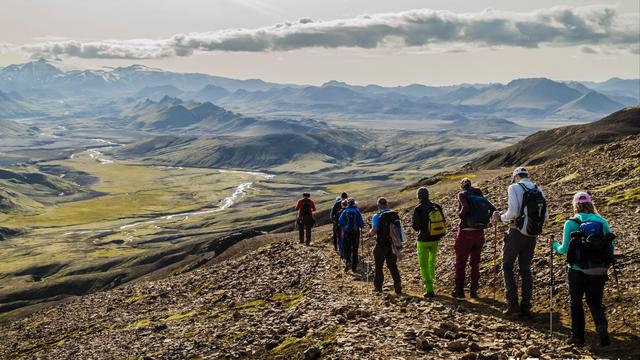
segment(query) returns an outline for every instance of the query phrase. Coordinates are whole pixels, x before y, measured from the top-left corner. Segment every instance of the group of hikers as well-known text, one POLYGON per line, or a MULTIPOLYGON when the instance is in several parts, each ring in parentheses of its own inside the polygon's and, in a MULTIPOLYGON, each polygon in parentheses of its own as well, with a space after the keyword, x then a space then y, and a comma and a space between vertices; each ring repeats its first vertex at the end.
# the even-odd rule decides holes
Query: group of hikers
MULTIPOLYGON (((469 294, 470 298, 478 298, 481 253, 485 243, 485 230, 492 226, 497 237, 497 225, 501 223, 509 226, 502 249, 502 265, 507 306, 502 314, 532 317, 533 286, 532 265, 537 239, 549 217, 544 191, 532 181, 526 168, 518 167, 512 172, 512 183, 508 188, 508 206, 505 212, 500 213, 479 188, 473 187, 468 177, 461 180, 456 214, 460 220, 455 239, 455 286, 451 296, 458 298, 465 298, 466 268, 468 262, 471 270, 469 294), (514 268, 517 259, 521 282, 520 299, 514 268)), ((615 238, 606 219, 599 215, 589 194, 585 192, 577 192, 572 201, 574 215, 564 223, 562 243, 550 240, 550 253, 566 254, 572 331, 567 343, 583 347, 585 340, 583 300, 585 296, 593 318, 601 346, 610 344, 603 297, 608 268, 614 261, 613 253, 615 238)), ((391 210, 386 198, 377 199, 377 210, 369 222, 365 222, 355 200, 343 192, 331 208, 330 216, 333 224, 333 247, 345 264, 344 272, 357 271, 359 242, 366 224, 370 227, 369 233, 376 238, 374 250, 374 290, 382 293, 384 278, 383 268, 385 263, 391 275, 395 292, 402 294, 401 278, 397 263, 401 258, 405 235, 398 212, 391 210)), ((434 284, 438 247, 447 230, 443 208, 430 200, 429 191, 425 186, 417 190, 418 205, 413 210, 411 226, 417 233, 417 255, 425 298, 435 298, 434 284)), ((300 243, 310 244, 316 206, 307 192, 296 206, 300 243)), ((494 247, 494 292, 496 271, 494 247)))

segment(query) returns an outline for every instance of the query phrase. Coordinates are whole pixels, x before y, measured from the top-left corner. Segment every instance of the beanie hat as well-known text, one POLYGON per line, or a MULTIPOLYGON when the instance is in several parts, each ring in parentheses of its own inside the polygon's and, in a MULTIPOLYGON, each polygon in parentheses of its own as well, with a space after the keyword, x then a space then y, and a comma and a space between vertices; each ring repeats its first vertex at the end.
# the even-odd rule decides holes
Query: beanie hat
POLYGON ((428 199, 429 197, 429 192, 427 188, 425 187, 420 187, 417 191, 417 197, 419 200, 428 199))

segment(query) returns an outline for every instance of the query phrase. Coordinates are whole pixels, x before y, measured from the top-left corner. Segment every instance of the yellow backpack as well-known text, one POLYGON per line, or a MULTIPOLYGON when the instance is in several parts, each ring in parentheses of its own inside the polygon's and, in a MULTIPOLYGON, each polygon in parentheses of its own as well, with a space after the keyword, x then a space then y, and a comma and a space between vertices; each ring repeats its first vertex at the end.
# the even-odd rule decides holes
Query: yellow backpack
POLYGON ((444 215, 440 207, 434 206, 427 210, 427 230, 429 237, 443 237, 446 232, 446 227, 444 215))

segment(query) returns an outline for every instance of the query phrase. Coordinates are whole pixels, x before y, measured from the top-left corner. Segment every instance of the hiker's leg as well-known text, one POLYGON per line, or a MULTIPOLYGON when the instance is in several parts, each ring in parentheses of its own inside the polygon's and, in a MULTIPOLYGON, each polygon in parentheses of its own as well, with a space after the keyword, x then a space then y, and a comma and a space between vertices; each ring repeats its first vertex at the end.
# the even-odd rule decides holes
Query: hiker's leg
POLYGON ((585 291, 585 284, 584 274, 580 271, 569 269, 568 272, 568 278, 570 297, 571 326, 572 328, 572 337, 578 339, 584 340, 585 335, 584 334, 585 323, 583 307, 583 298, 585 291))
POLYGON ((471 290, 476 290, 479 288, 480 270, 480 266, 481 254, 485 241, 485 237, 484 230, 472 232, 474 237, 473 241, 473 245, 471 249, 470 256, 471 280, 471 290))
POLYGON ((514 273, 514 264, 516 259, 518 247, 517 240, 514 235, 518 230, 510 229, 508 234, 505 236, 503 248, 503 263, 504 283, 507 301, 508 305, 513 306, 518 306, 518 295, 514 273))
POLYGON ((385 255, 384 251, 380 245, 376 244, 374 250, 374 260, 375 264, 374 281, 374 288, 381 292, 384 279, 383 274, 383 267, 385 259, 385 255))
POLYGON ((465 284, 465 271, 467 260, 469 256, 470 248, 468 232, 461 229, 459 229, 456 235, 454 246, 455 258, 455 288, 462 290, 465 284))
POLYGON ((421 277, 423 284, 423 288, 424 292, 430 291, 427 286, 428 270, 428 252, 426 242, 417 241, 417 253, 419 265, 419 269, 421 277))
POLYGON ((359 260, 358 256, 359 248, 360 236, 359 232, 355 233, 354 234, 352 240, 352 272, 356 272, 359 260))
POLYGON ((532 261, 534 256, 536 241, 536 237, 530 237, 522 236, 522 247, 518 259, 520 275, 522 279, 522 295, 521 308, 529 310, 532 306, 533 283, 532 270, 532 261))
POLYGON ((428 246, 428 264, 427 275, 428 273, 427 281, 427 285, 428 291, 433 291, 433 286, 435 278, 436 273, 435 272, 437 253, 439 241, 434 241, 432 242, 427 242, 428 246))
POLYGON ((345 233, 343 246, 344 244, 344 257, 346 264, 348 267, 352 259, 352 234, 350 233, 345 233))
POLYGON ((397 258, 393 251, 389 248, 386 255, 387 266, 389 270, 393 280, 394 285, 394 289, 396 293, 402 293, 401 279, 398 267, 397 266, 397 258))
POLYGON ((298 223, 299 237, 299 241, 300 243, 304 243, 305 226, 304 223, 300 222, 298 223))
POLYGON ((596 331, 600 333, 608 331, 608 323, 606 318, 605 307, 603 303, 603 298, 604 288, 607 277, 606 275, 598 276, 593 276, 585 275, 587 282, 585 290, 586 300, 593 318, 595 325, 596 331))
POLYGON ((307 245, 311 244, 311 229, 313 228, 313 224, 309 224, 305 226, 307 227, 306 228, 307 234, 306 233, 307 239, 307 245))
POLYGON ((334 221, 333 226, 333 240, 334 250, 337 251, 338 251, 338 227, 336 223, 334 221))

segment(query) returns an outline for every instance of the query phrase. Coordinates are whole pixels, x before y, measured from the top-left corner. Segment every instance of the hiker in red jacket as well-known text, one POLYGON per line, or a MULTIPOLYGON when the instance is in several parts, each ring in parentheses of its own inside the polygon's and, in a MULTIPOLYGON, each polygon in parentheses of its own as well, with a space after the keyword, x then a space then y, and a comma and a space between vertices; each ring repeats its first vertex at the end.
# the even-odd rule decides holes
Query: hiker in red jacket
POLYGON ((299 240, 300 244, 305 243, 305 234, 306 236, 306 245, 309 245, 311 240, 311 230, 315 222, 313 214, 316 210, 315 203, 310 198, 310 193, 303 193, 303 198, 299 200, 296 205, 295 209, 298 213, 297 218, 297 223, 299 231, 299 240))
POLYGON ((468 178, 464 178, 461 182, 461 187, 462 191, 458 194, 459 203, 457 213, 461 220, 458 232, 456 236, 454 248, 456 257, 456 265, 455 288, 452 294, 453 297, 460 298, 465 298, 464 288, 465 286, 465 270, 468 258, 471 268, 471 279, 470 296, 473 298, 478 298, 477 292, 479 285, 480 271, 479 273, 481 252, 485 241, 484 229, 490 224, 491 216, 496 209, 493 204, 484 197, 481 190, 471 186, 471 182, 468 178))

